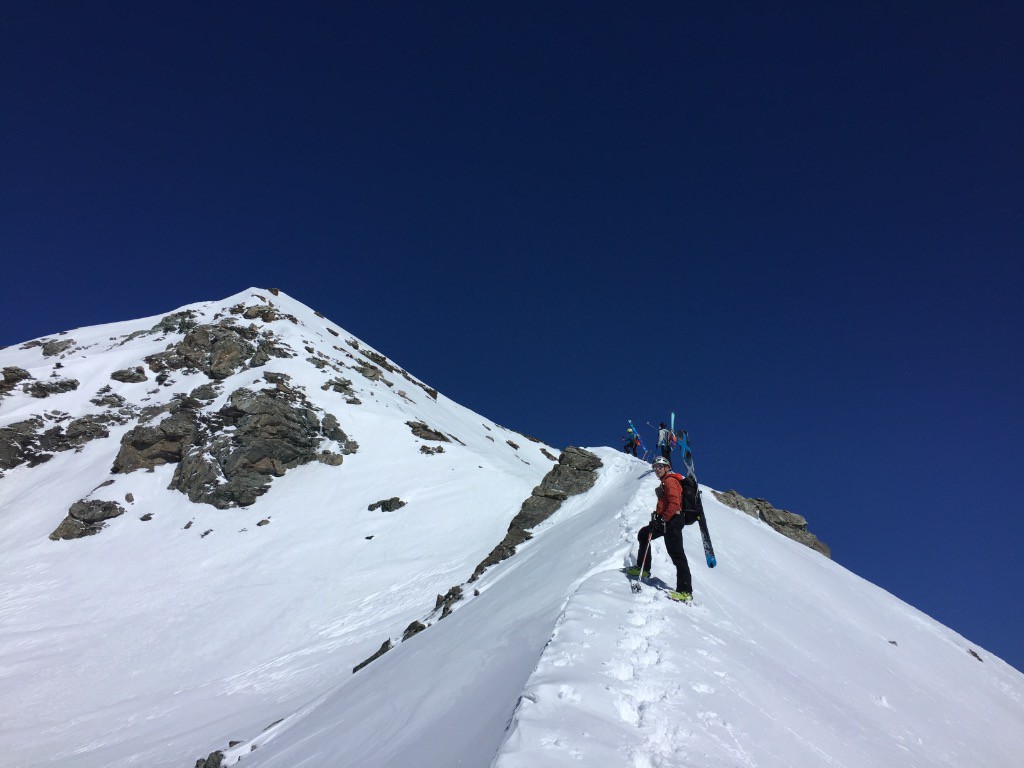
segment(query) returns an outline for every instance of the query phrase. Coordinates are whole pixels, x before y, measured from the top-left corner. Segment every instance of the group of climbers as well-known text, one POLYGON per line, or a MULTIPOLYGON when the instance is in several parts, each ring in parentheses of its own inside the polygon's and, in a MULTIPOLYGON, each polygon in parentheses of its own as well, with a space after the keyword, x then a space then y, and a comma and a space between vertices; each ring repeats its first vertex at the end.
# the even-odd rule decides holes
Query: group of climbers
MULTIPOLYGON (((638 531, 638 556, 636 566, 627 570, 627 574, 638 579, 650 578, 651 545, 654 540, 664 538, 666 549, 676 571, 675 590, 667 593, 670 598, 684 602, 692 601, 692 579, 683 544, 683 527, 697 519, 699 499, 688 435, 685 429, 673 431, 662 421, 659 428, 657 446, 661 454, 652 461, 652 469, 659 482, 656 492, 657 502, 649 523, 638 531), (670 454, 679 447, 685 469, 685 475, 673 471, 670 454)), ((625 451, 636 457, 640 438, 631 426, 625 437, 625 451)))

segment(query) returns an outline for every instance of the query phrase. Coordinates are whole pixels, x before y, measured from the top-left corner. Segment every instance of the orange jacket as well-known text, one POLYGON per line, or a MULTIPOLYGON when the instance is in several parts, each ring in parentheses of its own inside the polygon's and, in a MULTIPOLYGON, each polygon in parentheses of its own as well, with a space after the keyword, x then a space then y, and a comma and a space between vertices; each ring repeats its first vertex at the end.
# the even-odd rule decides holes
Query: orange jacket
POLYGON ((667 522, 682 510, 682 482, 683 478, 679 473, 669 472, 663 477, 659 486, 656 490, 658 500, 655 512, 667 522), (672 482, 668 482, 671 478, 672 482))

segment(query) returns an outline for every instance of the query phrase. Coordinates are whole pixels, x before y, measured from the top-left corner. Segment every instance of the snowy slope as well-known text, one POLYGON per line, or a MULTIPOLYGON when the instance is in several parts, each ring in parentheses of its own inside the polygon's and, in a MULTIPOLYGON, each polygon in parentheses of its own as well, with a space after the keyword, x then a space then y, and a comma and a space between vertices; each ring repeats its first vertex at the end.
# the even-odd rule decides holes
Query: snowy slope
MULTIPOLYGON (((409 623, 430 614, 436 595, 465 580, 503 535, 520 504, 553 464, 537 444, 389 372, 394 387, 359 376, 348 333, 288 297, 252 289, 219 302, 191 305, 205 323, 235 304, 272 305, 297 319, 270 323, 280 340, 302 354, 310 346, 342 366, 362 404, 350 406, 344 396, 320 387, 338 372, 310 365, 303 354, 237 373, 224 381, 224 392, 209 408, 217 409, 237 385, 258 386, 265 371, 286 372, 315 405, 334 415, 360 448, 338 467, 313 463, 290 470, 249 508, 219 510, 167 489, 173 466, 113 476, 109 474, 121 435, 135 423, 111 427, 110 437, 88 443, 79 453, 67 451, 36 467, 18 466, 0 478, 0 690, 0 752, 6 765, 112 766, 142 761, 148 766, 193 764, 196 753, 234 733, 245 735, 283 717, 346 677, 388 637, 397 639, 409 623), (95 536, 66 542, 46 538, 74 503, 111 478, 94 496, 121 501, 129 509, 95 536), (463 442, 443 443, 444 453, 424 456, 418 448, 437 445, 414 437, 406 421, 420 421, 463 442), (368 504, 397 495, 408 504, 396 512, 367 511, 368 504)), ((155 318, 71 331, 76 347, 60 357, 44 358, 39 347, 0 349, 0 367, 18 366, 45 381, 58 361, 60 376, 79 380, 79 389, 38 400, 16 390, 0 402, 0 428, 39 413, 60 411, 76 416, 101 411, 89 401, 103 385, 141 405, 159 404, 209 381, 203 374, 177 374, 171 386, 111 382, 110 372, 136 365, 182 336, 171 334, 126 338, 159 322, 155 318)))
MULTIPOLYGON (((685 531, 698 605, 670 603, 653 584, 634 596, 620 570, 635 553, 635 533, 653 508, 655 482, 641 462, 609 449, 594 449, 604 462, 594 489, 565 503, 513 557, 487 570, 448 617, 438 622, 433 597, 464 581, 501 537, 521 502, 552 465, 539 446, 403 379, 399 389, 352 375, 361 405, 319 388, 329 374, 297 358, 271 360, 265 368, 287 373, 360 444, 340 467, 310 464, 287 471, 251 508, 219 510, 167 489, 171 468, 109 476, 120 432, 32 468, 20 466, 0 477, 0 687, 0 752, 5 766, 189 766, 215 749, 246 766, 643 766, 1016 766, 1024 749, 1024 675, 881 589, 703 493, 720 565, 707 570, 695 525, 685 531), (46 538, 70 505, 110 476, 107 499, 133 494, 131 509, 93 537, 57 543, 46 538), (405 421, 420 420, 459 439, 437 455, 423 455, 405 421), (432 625, 353 675, 351 669, 416 618, 432 625), (409 503, 395 513, 367 512, 367 504, 396 494, 409 503)), ((77 415, 113 369, 132 365, 167 343, 143 336, 118 347, 111 340, 154 325, 159 318, 69 333, 83 349, 62 359, 61 373, 90 383, 42 402, 77 415)), ((349 367, 347 333, 286 296, 251 291, 195 308, 210 317, 232 304, 269 301, 298 320, 271 323, 283 343, 314 347, 349 367)), ((53 364, 33 348, 0 350, 0 366, 20 365, 42 378, 53 364)), ((0 429, 40 407, 17 392, 0 402, 0 429)), ((672 583, 672 571, 663 547, 655 545, 654 573, 672 583)), ((188 376, 152 396, 188 391, 204 378, 188 376)), ((118 385, 119 389, 140 399, 153 385, 118 385)), ((237 382, 251 384, 263 368, 239 372, 237 382)))
MULTIPOLYGON (((636 551, 632 538, 652 507, 653 481, 638 461, 602 448, 603 476, 592 492, 567 502, 516 558, 495 568, 483 578, 481 594, 435 628, 413 639, 276 727, 226 753, 259 768, 320 765, 441 766, 598 766, 1017 766, 1024 749, 1024 676, 979 648, 980 662, 962 637, 834 563, 704 494, 707 513, 720 558, 715 570, 706 569, 698 533, 688 528, 686 542, 699 604, 689 607, 668 601, 655 586, 633 595, 620 569, 636 551)), ((659 545, 653 567, 671 583, 673 568, 659 545)))

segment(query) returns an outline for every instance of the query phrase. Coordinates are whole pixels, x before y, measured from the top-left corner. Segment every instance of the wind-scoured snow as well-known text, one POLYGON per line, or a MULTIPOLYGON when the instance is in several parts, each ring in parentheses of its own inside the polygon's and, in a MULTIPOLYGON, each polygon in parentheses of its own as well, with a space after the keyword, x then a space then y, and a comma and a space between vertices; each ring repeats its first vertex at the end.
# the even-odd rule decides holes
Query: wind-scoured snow
MULTIPOLYGON (((37 467, 16 467, 0 479, 0 752, 6 765, 189 767, 212 751, 223 750, 225 765, 448 768, 452 766, 659 766, 1017 766, 1024 748, 1024 675, 986 651, 830 560, 702 494, 719 566, 707 569, 696 525, 684 532, 697 603, 689 606, 668 601, 658 585, 675 581, 662 542, 654 544, 654 582, 633 595, 622 569, 636 553, 635 533, 653 510, 656 481, 643 463, 610 449, 594 449, 604 462, 594 489, 566 501, 512 557, 465 585, 475 565, 499 542, 521 503, 552 465, 542 448, 439 395, 436 401, 401 378, 394 388, 352 375, 361 405, 320 389, 328 373, 305 364, 301 355, 237 374, 226 388, 250 384, 268 370, 286 373, 360 445, 338 468, 313 463, 289 471, 249 508, 216 510, 167 489, 172 467, 109 476, 118 440, 131 425, 37 467), (135 497, 128 511, 93 537, 56 543, 46 537, 73 503, 111 476, 110 498, 135 497), (460 440, 427 457, 404 422, 417 419, 460 440), (433 612, 434 596, 462 583, 466 596, 443 621, 433 612), (398 646, 354 675, 350 671, 388 637, 398 646), (367 511, 368 504, 395 495, 408 503, 396 512, 367 511), (431 626, 403 643, 400 634, 414 618, 431 626)), ((62 360, 61 374, 84 380, 78 391, 51 396, 42 404, 80 416, 111 370, 132 366, 169 343, 146 336, 120 345, 109 339, 152 327, 157 318, 70 332, 82 349, 62 360)), ((349 334, 287 296, 251 291, 194 307, 209 316, 257 294, 298 319, 271 323, 280 339, 300 349, 307 344, 341 359, 349 334)), ((17 365, 44 379, 54 363, 37 349, 0 349, 0 366, 17 365)), ((41 404, 17 392, 0 402, 0 428, 38 412, 41 404)), ((206 378, 183 376, 173 386, 148 396, 153 383, 114 385, 121 394, 159 399, 190 390, 206 378)))

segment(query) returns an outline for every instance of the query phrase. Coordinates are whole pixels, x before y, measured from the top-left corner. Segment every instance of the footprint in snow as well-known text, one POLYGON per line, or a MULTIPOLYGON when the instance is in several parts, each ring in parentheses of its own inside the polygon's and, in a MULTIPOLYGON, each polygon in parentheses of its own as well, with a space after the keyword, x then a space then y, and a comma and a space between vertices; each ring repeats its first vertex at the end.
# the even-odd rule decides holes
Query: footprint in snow
POLYGON ((649 644, 648 639, 637 634, 628 634, 617 642, 617 647, 626 650, 634 651, 642 648, 646 648, 649 644))
POLYGON ((609 675, 621 681, 627 681, 633 679, 635 671, 633 665, 627 662, 619 660, 614 660, 606 663, 609 675))
POLYGON ((650 703, 663 701, 668 697, 668 693, 664 686, 658 682, 640 682, 631 692, 634 697, 640 704, 641 708, 645 705, 650 703))
POLYGON ((558 695, 559 699, 574 703, 581 703, 582 698, 571 686, 562 684, 559 688, 558 695))
POLYGON ((637 654, 637 661, 642 667, 649 668, 657 666, 661 660, 661 654, 655 649, 649 647, 637 654))
POLYGON ((655 764, 651 760, 651 756, 645 753, 634 750, 630 752, 630 759, 629 768, 655 768, 655 764))
POLYGON ((622 720, 628 724, 639 727, 640 722, 640 712, 635 704, 626 698, 621 698, 616 701, 616 707, 622 720))

